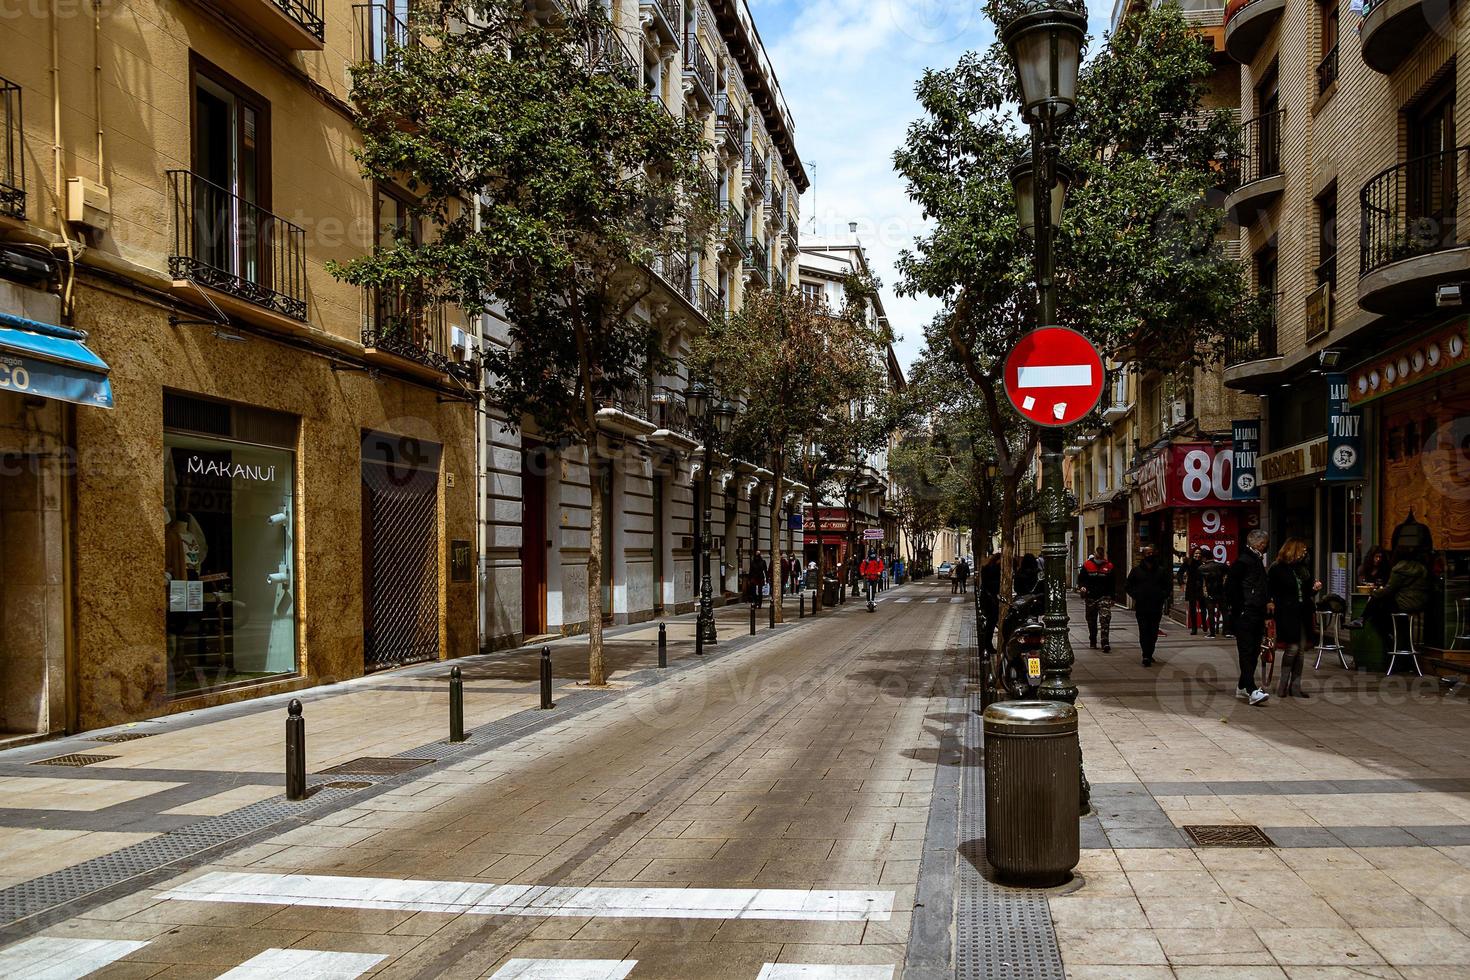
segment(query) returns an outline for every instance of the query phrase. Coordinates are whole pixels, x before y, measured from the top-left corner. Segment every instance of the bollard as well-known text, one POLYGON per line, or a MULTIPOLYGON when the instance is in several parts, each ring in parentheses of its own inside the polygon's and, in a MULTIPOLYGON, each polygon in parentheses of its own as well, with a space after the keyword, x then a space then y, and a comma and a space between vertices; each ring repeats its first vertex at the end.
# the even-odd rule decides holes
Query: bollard
POLYGON ((776 602, 778 601, 773 595, 772 601, 769 607, 769 617, 768 629, 776 629, 776 602))
POLYGON ((805 596, 804 591, 799 594, 799 619, 804 618, 805 614, 805 596))
POLYGON ((307 795, 305 748, 305 728, 301 702, 297 699, 292 699, 288 706, 288 718, 286 724, 286 795, 288 800, 297 801, 306 799, 307 795))
POLYGON ((695 655, 701 658, 704 654, 704 630, 702 621, 696 619, 695 655))
POLYGON ((461 667, 453 666, 450 671, 449 694, 449 718, 450 732, 449 739, 451 743, 465 742, 463 700, 463 685, 461 667))
POLYGON ((757 616, 756 606, 753 599, 750 605, 750 622, 749 631, 750 635, 755 635, 757 628, 756 624, 757 616))
POLYGON ((660 621, 658 632, 658 666, 661 668, 667 668, 667 642, 666 627, 664 623, 660 621))
POLYGON ((551 655, 549 647, 543 647, 540 659, 540 709, 547 710, 553 708, 552 693, 552 666, 551 655))

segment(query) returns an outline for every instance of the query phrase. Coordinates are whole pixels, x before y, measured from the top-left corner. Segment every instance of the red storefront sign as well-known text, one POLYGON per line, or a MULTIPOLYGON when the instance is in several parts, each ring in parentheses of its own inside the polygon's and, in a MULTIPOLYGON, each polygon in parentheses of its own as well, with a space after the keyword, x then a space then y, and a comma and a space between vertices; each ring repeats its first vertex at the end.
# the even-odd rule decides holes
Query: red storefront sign
POLYGON ((1237 558, 1240 535, 1239 516, 1238 511, 1224 508, 1209 507, 1188 510, 1188 536, 1189 548, 1203 547, 1216 561, 1231 563, 1237 558))
POLYGON ((1209 442, 1173 444, 1157 452, 1142 464, 1137 474, 1137 485, 1141 506, 1139 512, 1145 514, 1168 508, 1181 507, 1194 508, 1255 506, 1252 501, 1235 501, 1231 499, 1232 475, 1231 447, 1227 445, 1216 447, 1209 442))

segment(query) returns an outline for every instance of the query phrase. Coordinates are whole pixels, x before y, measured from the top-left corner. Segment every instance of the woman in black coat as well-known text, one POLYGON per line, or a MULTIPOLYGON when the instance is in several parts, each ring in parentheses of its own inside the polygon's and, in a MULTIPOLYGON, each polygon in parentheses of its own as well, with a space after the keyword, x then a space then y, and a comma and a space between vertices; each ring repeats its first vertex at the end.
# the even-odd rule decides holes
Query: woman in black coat
POLYGON ((1315 595, 1322 587, 1321 582, 1314 579, 1306 563, 1307 545, 1304 539, 1294 536, 1284 543, 1267 573, 1268 612, 1276 622, 1277 646, 1284 651, 1281 675, 1280 696, 1308 697, 1300 685, 1304 659, 1312 643, 1311 635, 1314 627, 1315 595))

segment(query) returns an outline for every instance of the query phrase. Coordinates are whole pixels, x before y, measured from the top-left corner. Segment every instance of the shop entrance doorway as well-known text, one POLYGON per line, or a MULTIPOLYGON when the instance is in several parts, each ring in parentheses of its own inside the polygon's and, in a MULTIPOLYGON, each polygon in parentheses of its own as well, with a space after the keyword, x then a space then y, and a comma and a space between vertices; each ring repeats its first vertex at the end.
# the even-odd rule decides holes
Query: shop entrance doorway
POLYGON ((366 431, 363 441, 362 484, 362 527, 364 587, 364 668, 370 671, 433 659, 439 656, 439 584, 437 556, 437 494, 440 447, 424 440, 366 431))
POLYGON ((548 550, 546 519, 547 515, 547 475, 550 462, 550 452, 543 446, 529 445, 523 450, 521 482, 522 508, 522 544, 521 548, 523 637, 539 636, 546 632, 546 613, 548 550))

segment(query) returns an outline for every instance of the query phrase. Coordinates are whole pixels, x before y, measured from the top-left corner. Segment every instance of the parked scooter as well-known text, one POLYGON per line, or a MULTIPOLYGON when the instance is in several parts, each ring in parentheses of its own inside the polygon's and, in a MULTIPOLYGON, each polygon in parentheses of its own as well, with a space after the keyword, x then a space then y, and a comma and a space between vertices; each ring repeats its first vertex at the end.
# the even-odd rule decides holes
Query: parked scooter
POLYGON ((1029 668, 1030 661, 1041 657, 1045 641, 1045 628, 1043 620, 1046 603, 1045 591, 1015 597, 1000 625, 1000 636, 990 674, 995 700, 1029 699, 1035 696, 1037 687, 1029 668))

